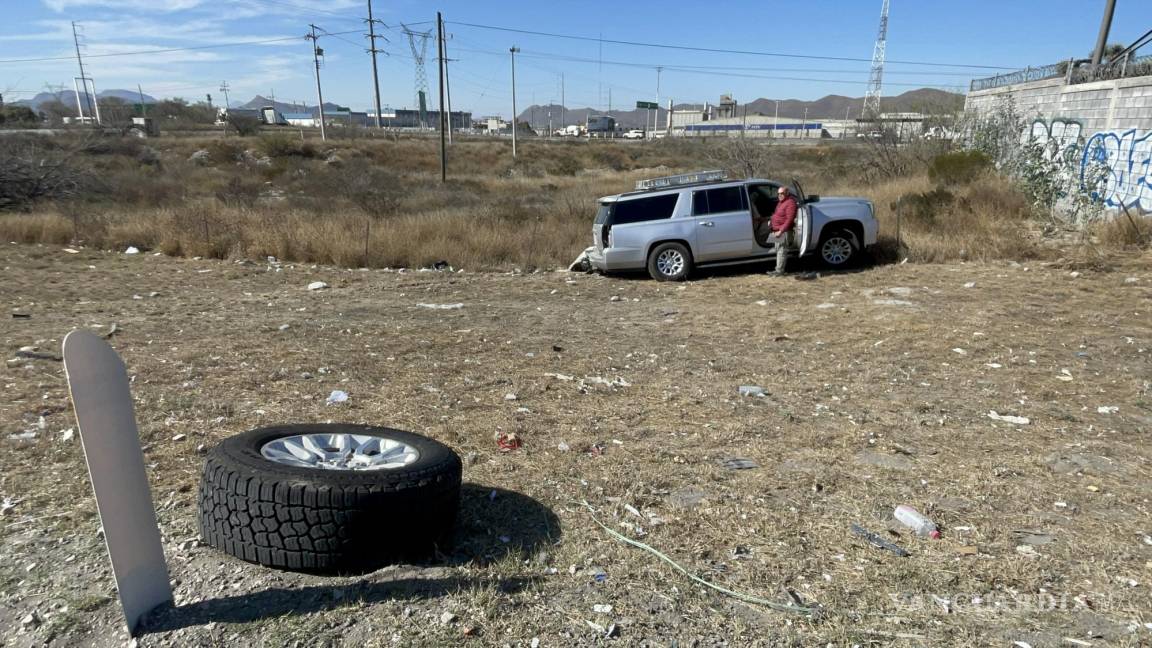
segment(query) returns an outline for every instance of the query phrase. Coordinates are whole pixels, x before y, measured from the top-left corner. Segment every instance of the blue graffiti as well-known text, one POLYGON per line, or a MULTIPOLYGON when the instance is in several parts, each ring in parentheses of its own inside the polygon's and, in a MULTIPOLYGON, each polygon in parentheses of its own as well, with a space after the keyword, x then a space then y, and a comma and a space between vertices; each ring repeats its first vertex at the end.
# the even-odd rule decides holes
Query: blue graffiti
POLYGON ((1081 185, 1087 187, 1092 198, 1110 207, 1130 207, 1142 212, 1152 212, 1152 131, 1145 131, 1140 135, 1136 129, 1125 131, 1104 131, 1096 133, 1087 141, 1081 162, 1081 185))

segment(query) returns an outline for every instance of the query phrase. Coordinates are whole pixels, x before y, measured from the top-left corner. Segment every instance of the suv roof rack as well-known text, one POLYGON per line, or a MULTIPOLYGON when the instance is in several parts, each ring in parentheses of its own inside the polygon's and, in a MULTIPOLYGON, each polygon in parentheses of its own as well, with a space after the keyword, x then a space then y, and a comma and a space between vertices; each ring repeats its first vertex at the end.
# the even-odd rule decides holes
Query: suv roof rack
POLYGON ((727 179, 727 173, 721 170, 710 170, 655 178, 637 181, 636 186, 637 191, 661 189, 693 184, 723 181, 727 179))

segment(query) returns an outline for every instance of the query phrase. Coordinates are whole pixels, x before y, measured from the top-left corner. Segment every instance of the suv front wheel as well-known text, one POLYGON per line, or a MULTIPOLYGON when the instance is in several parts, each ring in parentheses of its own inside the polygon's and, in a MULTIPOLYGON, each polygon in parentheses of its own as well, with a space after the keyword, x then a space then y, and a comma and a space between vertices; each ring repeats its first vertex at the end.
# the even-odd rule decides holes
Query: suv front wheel
POLYGON ((847 267, 856 260, 858 253, 854 237, 847 230, 838 230, 823 236, 818 247, 818 253, 823 264, 830 268, 842 268, 847 267))
POLYGON ((651 277, 659 281, 683 281, 687 279, 692 269, 692 259, 690 251, 682 244, 668 241, 657 246, 649 253, 647 268, 651 277))

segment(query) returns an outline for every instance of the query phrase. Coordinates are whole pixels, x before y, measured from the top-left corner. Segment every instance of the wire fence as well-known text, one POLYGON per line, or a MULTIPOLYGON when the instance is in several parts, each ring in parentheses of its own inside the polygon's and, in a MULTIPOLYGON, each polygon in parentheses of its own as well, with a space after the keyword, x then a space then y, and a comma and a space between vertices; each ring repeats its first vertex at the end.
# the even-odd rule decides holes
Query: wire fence
POLYGON ((1031 67, 986 78, 973 80, 970 85, 970 91, 977 91, 1042 80, 1063 78, 1066 84, 1076 84, 1141 76, 1152 75, 1152 54, 1095 67, 1084 61, 1070 60, 1038 67, 1031 67))

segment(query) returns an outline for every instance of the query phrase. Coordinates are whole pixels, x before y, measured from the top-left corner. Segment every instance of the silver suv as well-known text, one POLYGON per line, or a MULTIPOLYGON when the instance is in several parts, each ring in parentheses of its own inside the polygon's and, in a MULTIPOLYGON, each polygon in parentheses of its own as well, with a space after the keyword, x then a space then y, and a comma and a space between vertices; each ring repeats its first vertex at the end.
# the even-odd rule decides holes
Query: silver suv
MULTIPOLYGON (((768 261, 777 254, 769 237, 768 221, 777 204, 777 190, 783 183, 765 179, 727 180, 723 172, 709 171, 639 181, 637 191, 600 198, 593 231, 594 245, 585 251, 588 266, 602 272, 645 270, 656 280, 678 281, 687 279, 693 268, 768 261)), ((790 185, 798 205, 795 229, 796 247, 787 253, 803 257, 816 253, 824 264, 833 268, 847 266, 877 240, 878 227, 872 203, 864 198, 824 198, 806 194, 795 179, 790 185)))

